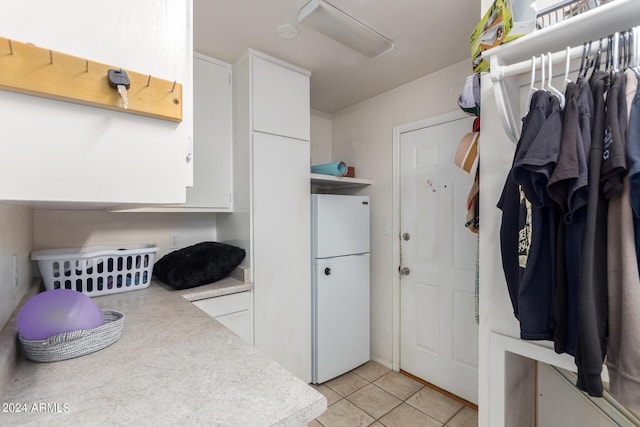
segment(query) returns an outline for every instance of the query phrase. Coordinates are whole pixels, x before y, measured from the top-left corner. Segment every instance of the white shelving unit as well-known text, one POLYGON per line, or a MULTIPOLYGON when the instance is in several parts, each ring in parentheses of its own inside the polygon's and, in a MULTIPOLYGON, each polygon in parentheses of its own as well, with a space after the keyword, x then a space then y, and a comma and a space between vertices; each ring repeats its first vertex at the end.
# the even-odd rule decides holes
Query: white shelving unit
POLYGON ((340 177, 328 175, 311 173, 310 176, 312 192, 316 193, 319 192, 325 192, 334 190, 358 188, 359 187, 364 187, 373 184, 372 180, 360 178, 340 177))
MULTIPOLYGON (((494 93, 494 83, 487 73, 482 78, 482 131, 480 147, 482 160, 481 177, 481 202, 482 232, 480 236, 480 330, 479 427, 499 427, 511 425, 530 426, 535 421, 536 403, 535 366, 539 362, 573 371, 577 370, 572 358, 565 354, 556 354, 548 342, 532 342, 519 339, 519 325, 513 314, 500 261, 499 235, 501 214, 496 205, 512 161, 515 146, 505 133, 494 93)), ((563 51, 568 46, 579 46, 588 41, 597 41, 602 37, 640 24, 640 0, 616 0, 580 15, 530 34, 512 42, 486 51, 483 55, 499 66, 506 66, 530 59, 543 53, 563 51)), ((521 117, 521 94, 526 93, 529 80, 526 70, 522 75, 504 77, 507 105, 517 120, 521 117)), ((558 400, 563 399, 562 391, 556 390, 552 398, 558 400)), ((577 413, 577 408, 567 408, 577 413)))

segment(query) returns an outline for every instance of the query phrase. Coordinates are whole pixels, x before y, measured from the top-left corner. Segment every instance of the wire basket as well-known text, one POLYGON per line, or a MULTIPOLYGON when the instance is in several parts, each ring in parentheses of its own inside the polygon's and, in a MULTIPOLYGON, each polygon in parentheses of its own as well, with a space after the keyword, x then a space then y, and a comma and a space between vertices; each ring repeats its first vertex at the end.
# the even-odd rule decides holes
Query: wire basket
POLYGON ((154 260, 158 247, 147 245, 129 245, 120 247, 96 246, 81 248, 61 249, 33 251, 30 259, 38 261, 39 269, 46 289, 69 289, 81 292, 88 296, 97 296, 147 288, 151 282, 154 260))
POLYGON ((52 336, 45 340, 28 340, 24 339, 19 334, 19 339, 26 357, 31 360, 37 362, 52 362, 65 360, 81 356, 95 352, 104 348, 112 344, 117 341, 121 334, 125 316, 123 313, 107 310, 103 310, 104 325, 91 329, 68 332, 52 336))
POLYGON ((564 1, 560 1, 552 6, 539 11, 537 15, 536 26, 539 29, 547 27, 571 18, 585 12, 596 8, 614 0, 568 0, 564 1))

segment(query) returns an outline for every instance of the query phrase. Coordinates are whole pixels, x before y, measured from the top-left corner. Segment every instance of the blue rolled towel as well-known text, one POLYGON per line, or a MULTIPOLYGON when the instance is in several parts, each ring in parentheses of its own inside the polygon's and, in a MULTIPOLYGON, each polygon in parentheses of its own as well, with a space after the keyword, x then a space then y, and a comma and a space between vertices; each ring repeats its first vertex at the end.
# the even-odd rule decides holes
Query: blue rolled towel
POLYGON ((311 166, 311 173, 323 174, 327 175, 338 176, 345 176, 348 171, 347 165, 343 162, 334 162, 311 166))

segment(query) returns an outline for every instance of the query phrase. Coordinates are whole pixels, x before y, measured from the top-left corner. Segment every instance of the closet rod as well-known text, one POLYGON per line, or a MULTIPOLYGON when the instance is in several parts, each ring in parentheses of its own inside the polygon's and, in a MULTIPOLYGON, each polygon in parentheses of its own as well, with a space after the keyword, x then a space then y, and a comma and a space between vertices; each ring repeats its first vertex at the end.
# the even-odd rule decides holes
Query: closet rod
MULTIPOLYGON (((512 64, 508 65, 500 65, 499 53, 490 57, 490 76, 493 86, 496 103, 500 119, 506 134, 512 142, 517 143, 520 136, 520 122, 516 118, 520 103, 517 81, 513 77, 531 72, 532 65, 537 66, 537 61, 542 60, 536 57, 512 64)), ((586 43, 591 45, 591 56, 593 56, 594 48, 595 43, 596 53, 599 48, 605 53, 609 41, 608 37, 586 43)), ((582 57, 585 44, 568 49, 571 61, 582 57)), ((552 65, 566 61, 567 51, 565 50, 552 53, 551 57, 552 65)))
MULTIPOLYGON (((493 82, 497 82, 505 78, 527 73, 531 71, 532 63, 532 59, 528 59, 520 62, 508 65, 500 65, 491 68, 491 78, 493 82)), ((566 50, 551 53, 552 64, 556 64, 564 62, 566 59, 566 50)), ((583 57, 584 46, 577 46, 570 49, 570 59, 573 60, 583 57)), ((608 39, 604 38, 602 41, 602 45, 603 53, 606 49, 608 44, 608 39)), ((590 42, 592 45, 592 53, 594 52, 593 48, 593 44, 597 44, 596 51, 600 44, 600 40, 590 42)), ((539 61, 540 57, 536 57, 535 60, 539 61)), ((548 62, 548 57, 544 60, 548 62)))

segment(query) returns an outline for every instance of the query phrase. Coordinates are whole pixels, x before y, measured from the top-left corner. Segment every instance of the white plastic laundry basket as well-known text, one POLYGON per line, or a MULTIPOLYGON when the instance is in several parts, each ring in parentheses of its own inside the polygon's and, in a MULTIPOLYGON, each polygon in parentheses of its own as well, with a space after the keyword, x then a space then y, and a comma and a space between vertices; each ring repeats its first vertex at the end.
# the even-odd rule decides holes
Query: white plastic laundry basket
POLYGON ((58 288, 76 290, 88 296, 97 296, 142 289, 148 287, 151 280, 154 260, 158 247, 150 245, 125 245, 116 247, 108 246, 91 246, 83 248, 74 248, 33 251, 30 258, 37 261, 45 286, 47 290, 58 288))

